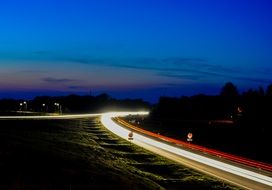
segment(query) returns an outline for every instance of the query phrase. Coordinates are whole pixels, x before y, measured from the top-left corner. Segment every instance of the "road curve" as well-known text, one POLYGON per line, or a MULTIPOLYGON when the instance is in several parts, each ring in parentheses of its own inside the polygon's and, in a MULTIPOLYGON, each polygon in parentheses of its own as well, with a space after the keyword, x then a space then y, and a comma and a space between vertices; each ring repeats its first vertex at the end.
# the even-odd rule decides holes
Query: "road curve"
MULTIPOLYGON (((218 159, 212 159, 208 157, 191 152, 180 147, 173 146, 171 145, 139 133, 134 131, 133 139, 131 142, 146 149, 177 162, 195 169, 213 176, 246 189, 267 190, 272 190, 272 178, 268 176, 251 171, 247 169, 242 168, 236 165, 224 162, 218 159)), ((131 114, 149 114, 145 112, 139 112, 137 113, 112 113, 102 114, 101 119, 102 124, 109 130, 121 137, 128 140, 128 135, 131 131, 131 130, 119 125, 111 119, 118 116, 123 116, 131 114)))
POLYGON ((272 172, 272 165, 270 164, 265 163, 238 156, 227 153, 217 150, 209 148, 194 144, 186 142, 176 139, 161 135, 135 126, 127 122, 119 117, 115 118, 113 120, 125 127, 134 131, 136 131, 142 134, 148 135, 149 137, 153 137, 156 139, 162 140, 164 142, 168 142, 172 144, 185 147, 189 149, 194 150, 208 154, 212 156, 216 156, 218 157, 227 159, 227 160, 242 164, 247 166, 256 168, 256 170, 262 171, 266 172, 264 171, 272 172))
MULTIPOLYGON (((149 137, 136 132, 134 132, 133 139, 131 142, 155 153, 175 161, 182 164, 226 181, 246 189, 267 190, 272 190, 272 178, 234 165, 220 161, 216 159, 212 159, 183 149, 180 147, 171 146, 171 145, 149 137)), ((40 119, 71 119, 101 116, 101 122, 106 128, 124 139, 128 139, 128 135, 131 131, 124 127, 119 125, 112 120, 112 118, 117 117, 129 115, 142 115, 149 114, 146 112, 114 112, 110 113, 86 114, 64 115, 42 116, 0 116, 0 120, 40 119)))

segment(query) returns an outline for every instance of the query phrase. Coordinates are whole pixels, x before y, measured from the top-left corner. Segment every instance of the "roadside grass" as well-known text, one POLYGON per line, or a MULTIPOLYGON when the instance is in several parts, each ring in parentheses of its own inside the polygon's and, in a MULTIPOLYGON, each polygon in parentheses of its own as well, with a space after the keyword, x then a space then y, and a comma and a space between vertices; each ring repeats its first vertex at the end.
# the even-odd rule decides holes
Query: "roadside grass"
POLYGON ((98 118, 90 118, 88 119, 58 120, 18 120, 10 121, 4 120, 0 121, 0 189, 20 189, 24 190, 28 189, 32 190, 40 189, 44 190, 81 189, 202 189, 237 189, 218 180, 177 164, 169 160, 153 154, 122 139, 107 131, 100 123, 98 118))

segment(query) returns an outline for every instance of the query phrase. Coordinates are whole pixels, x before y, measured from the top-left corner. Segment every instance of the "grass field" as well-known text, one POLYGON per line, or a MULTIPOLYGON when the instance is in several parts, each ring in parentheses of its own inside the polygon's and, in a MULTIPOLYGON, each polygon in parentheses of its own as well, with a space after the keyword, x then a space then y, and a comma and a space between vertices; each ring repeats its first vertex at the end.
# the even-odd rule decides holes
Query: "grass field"
POLYGON ((57 120, 16 120, 10 121, 4 120, 0 121, 0 189, 20 189, 24 190, 28 189, 33 190, 40 189, 45 190, 54 189, 58 190, 83 189, 199 189, 203 190, 208 189, 237 189, 223 182, 197 172, 155 155, 119 138, 107 131, 100 123, 98 118, 91 119, 57 120))

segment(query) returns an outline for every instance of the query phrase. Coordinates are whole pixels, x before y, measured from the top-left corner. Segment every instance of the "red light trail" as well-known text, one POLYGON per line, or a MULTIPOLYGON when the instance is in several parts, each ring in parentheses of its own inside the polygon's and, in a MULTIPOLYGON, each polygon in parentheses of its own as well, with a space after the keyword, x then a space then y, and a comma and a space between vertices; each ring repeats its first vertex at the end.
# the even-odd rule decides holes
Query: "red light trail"
POLYGON ((151 132, 147 130, 134 126, 120 118, 115 118, 115 121, 131 129, 141 133, 144 134, 148 135, 152 137, 157 138, 170 143, 174 143, 174 144, 195 150, 207 153, 211 155, 216 156, 232 161, 249 166, 271 172, 272 170, 272 165, 265 163, 253 160, 239 156, 227 153, 209 148, 202 146, 193 144, 183 141, 172 138, 151 132))

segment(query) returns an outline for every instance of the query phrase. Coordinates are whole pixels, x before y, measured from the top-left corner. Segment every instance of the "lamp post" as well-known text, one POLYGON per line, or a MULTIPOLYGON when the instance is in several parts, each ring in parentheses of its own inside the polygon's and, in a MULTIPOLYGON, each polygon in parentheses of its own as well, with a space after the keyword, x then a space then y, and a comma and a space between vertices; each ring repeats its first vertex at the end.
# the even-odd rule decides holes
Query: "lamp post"
POLYGON ((46 104, 43 103, 42 105, 42 109, 45 113, 47 111, 47 107, 46 104))
POLYGON ((58 111, 59 108, 59 104, 58 103, 54 103, 54 104, 57 108, 58 111))
POLYGON ((59 103, 55 103, 54 104, 57 108, 57 110, 60 114, 62 112, 61 105, 59 103))
POLYGON ((27 102, 25 100, 23 103, 25 106, 25 111, 27 111, 27 102))
POLYGON ((20 106, 19 110, 22 111, 23 103, 18 104, 20 105, 20 106))

